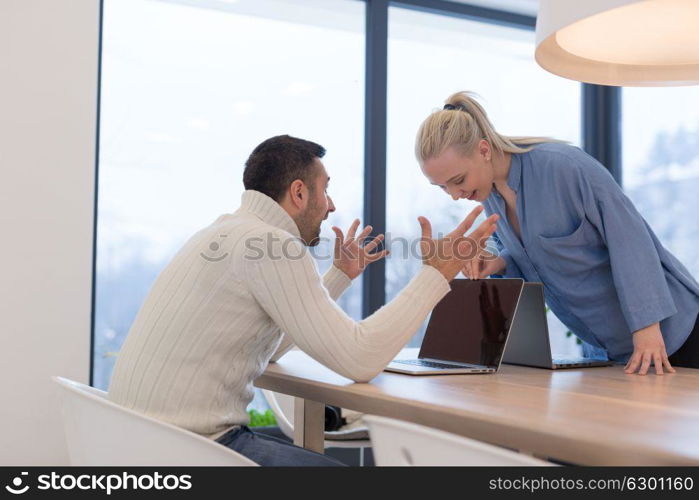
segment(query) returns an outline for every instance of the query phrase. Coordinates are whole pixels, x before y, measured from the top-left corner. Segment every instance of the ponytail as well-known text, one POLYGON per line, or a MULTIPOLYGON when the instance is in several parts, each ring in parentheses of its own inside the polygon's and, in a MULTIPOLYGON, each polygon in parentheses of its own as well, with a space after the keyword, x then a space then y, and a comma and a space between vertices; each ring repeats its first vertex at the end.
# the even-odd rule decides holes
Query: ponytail
POLYGON ((461 153, 465 155, 470 154, 481 139, 485 139, 497 153, 523 153, 531 150, 534 144, 546 142, 565 142, 545 137, 521 137, 505 136, 496 132, 483 107, 476 101, 474 92, 461 91, 452 95, 445 101, 445 109, 433 112, 421 125, 417 134, 415 149, 416 156, 420 164, 443 153, 447 148, 454 147, 461 153))

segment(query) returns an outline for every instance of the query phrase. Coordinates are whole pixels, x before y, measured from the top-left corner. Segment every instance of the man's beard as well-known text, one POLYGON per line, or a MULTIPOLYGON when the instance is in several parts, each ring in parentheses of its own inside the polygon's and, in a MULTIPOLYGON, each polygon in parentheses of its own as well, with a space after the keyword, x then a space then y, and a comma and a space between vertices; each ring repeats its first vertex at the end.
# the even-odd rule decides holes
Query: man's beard
POLYGON ((305 211, 297 217, 297 224, 301 238, 307 246, 317 246, 320 242, 320 233, 322 221, 320 210, 320 206, 314 202, 311 202, 305 211))

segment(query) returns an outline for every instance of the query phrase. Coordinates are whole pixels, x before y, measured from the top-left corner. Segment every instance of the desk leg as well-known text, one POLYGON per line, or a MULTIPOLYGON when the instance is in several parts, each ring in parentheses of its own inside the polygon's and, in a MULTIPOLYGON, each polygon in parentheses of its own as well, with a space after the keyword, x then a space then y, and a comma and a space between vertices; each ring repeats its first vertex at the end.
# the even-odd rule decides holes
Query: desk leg
POLYGON ((321 403, 301 398, 295 398, 294 411, 294 444, 319 453, 324 453, 324 433, 325 405, 321 403))

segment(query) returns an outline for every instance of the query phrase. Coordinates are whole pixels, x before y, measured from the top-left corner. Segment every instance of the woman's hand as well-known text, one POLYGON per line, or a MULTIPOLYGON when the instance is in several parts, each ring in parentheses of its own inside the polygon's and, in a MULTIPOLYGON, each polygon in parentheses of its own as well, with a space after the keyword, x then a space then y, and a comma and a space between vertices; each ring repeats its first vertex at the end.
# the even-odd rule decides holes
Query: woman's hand
POLYGON ((371 253, 384 239, 384 235, 380 234, 367 243, 362 246, 363 242, 371 232, 373 226, 366 226, 359 235, 355 238, 355 234, 360 223, 359 219, 355 219, 348 231, 346 239, 341 229, 337 227, 331 227, 336 235, 334 250, 334 259, 333 264, 351 279, 353 279, 360 275, 370 263, 377 261, 389 254, 388 250, 371 253))
POLYGON ((481 250, 478 256, 467 263, 462 270, 462 272, 467 279, 482 279, 494 274, 500 274, 505 271, 506 264, 505 260, 485 250, 481 249, 481 250))
POLYGON ((656 323, 633 333, 633 337, 634 351, 629 361, 625 367, 625 372, 630 374, 634 373, 638 370, 638 375, 646 375, 652 362, 654 364, 657 375, 663 375, 663 366, 671 373, 675 372, 669 361, 660 328, 658 323, 656 323))

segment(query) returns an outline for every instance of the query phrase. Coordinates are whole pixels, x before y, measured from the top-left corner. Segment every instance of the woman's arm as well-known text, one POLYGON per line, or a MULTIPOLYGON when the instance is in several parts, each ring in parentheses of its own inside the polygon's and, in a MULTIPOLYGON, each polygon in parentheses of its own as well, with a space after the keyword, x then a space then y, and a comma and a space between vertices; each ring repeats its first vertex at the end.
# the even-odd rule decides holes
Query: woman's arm
POLYGON ((496 253, 482 251, 478 257, 469 262, 463 270, 464 276, 470 279, 481 279, 486 278, 492 275, 500 275, 507 278, 519 278, 524 279, 523 274, 508 251, 495 233, 491 238, 496 247, 496 253))
MULTIPOLYGON (((489 274, 502 274, 503 277, 510 278, 518 278, 525 279, 523 274, 514 260, 511 256, 510 252, 505 248, 496 232, 491 239, 495 244, 498 251, 498 256, 504 264, 504 266, 496 271, 489 274)), ((491 266, 491 268, 495 268, 498 263, 494 262, 491 266)))
POLYGON ((633 373, 640 367, 639 374, 645 374, 651 361, 656 365, 656 373, 661 374, 663 365, 671 371, 659 325, 660 321, 678 313, 668 286, 658 253, 646 223, 635 207, 606 169, 591 157, 584 155, 578 163, 576 173, 586 217, 597 230, 608 250, 612 275, 622 311, 629 329, 633 334, 634 351, 626 368, 628 373, 633 373))

